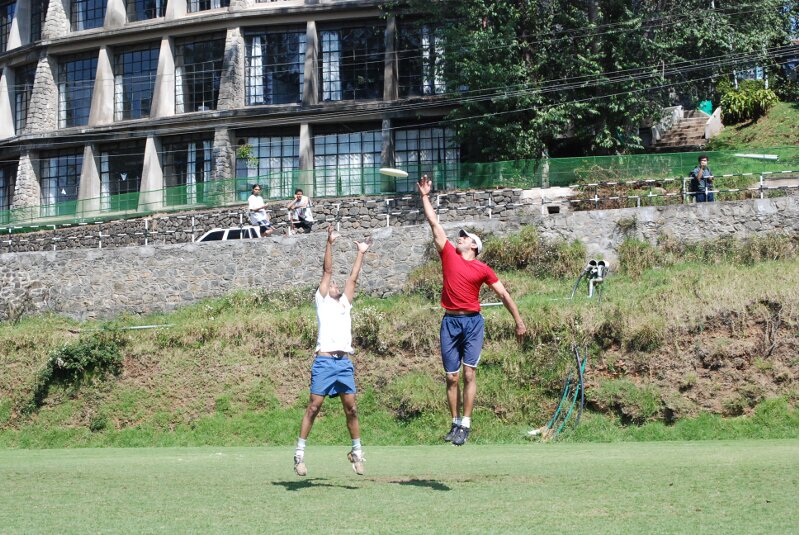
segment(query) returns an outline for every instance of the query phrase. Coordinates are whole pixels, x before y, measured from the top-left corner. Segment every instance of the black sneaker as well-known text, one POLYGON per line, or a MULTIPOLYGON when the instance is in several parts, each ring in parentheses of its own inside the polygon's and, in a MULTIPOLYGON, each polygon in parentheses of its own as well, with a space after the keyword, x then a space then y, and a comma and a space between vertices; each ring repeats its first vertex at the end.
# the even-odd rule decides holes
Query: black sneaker
POLYGON ((444 437, 444 441, 448 442, 452 442, 455 435, 459 427, 457 424, 453 423, 450 430, 444 437))
POLYGON ((452 440, 452 444, 456 446, 460 446, 466 443, 467 440, 470 433, 470 428, 462 426, 459 426, 456 431, 454 435, 452 440))

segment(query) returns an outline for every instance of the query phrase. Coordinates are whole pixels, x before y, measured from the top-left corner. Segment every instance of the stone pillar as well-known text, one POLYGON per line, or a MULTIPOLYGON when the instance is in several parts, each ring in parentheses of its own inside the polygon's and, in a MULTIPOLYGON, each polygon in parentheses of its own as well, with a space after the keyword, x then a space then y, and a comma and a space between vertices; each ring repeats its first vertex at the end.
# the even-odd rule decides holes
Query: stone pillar
POLYGON ((44 25, 42 29, 42 39, 46 40, 60 38, 68 35, 70 31, 69 10, 69 0, 50 0, 44 25))
POLYGON ((313 134, 311 126, 307 123, 300 124, 299 153, 299 162, 300 170, 298 174, 298 179, 295 188, 300 187, 309 196, 314 196, 314 163, 313 134))
POLYGON ((148 136, 145 147, 144 160, 139 198, 139 211, 152 211, 161 209, 163 207, 164 185, 164 179, 160 159, 161 145, 160 141, 153 136, 148 136))
POLYGON ((95 147, 90 144, 85 146, 84 151, 81 174, 78 192, 77 216, 86 217, 99 213, 101 205, 100 201, 101 189, 101 183, 97 161, 95 157, 95 147))
POLYGON ((398 70, 396 48, 396 16, 390 15, 387 20, 387 24, 385 34, 384 94, 382 99, 387 100, 398 100, 398 70))
MULTIPOLYGON (((385 116, 382 120, 382 145, 381 160, 382 166, 389 167, 395 167, 394 139, 392 129, 392 120, 385 116)), ((396 191, 396 179, 393 177, 381 175, 382 191, 387 192, 392 192, 396 191)))
MULTIPOLYGON (((33 163, 38 161, 38 153, 22 153, 20 156, 11 207, 12 210, 28 207, 36 207, 41 204, 41 190, 38 175, 38 166, 33 163)), ((25 214, 30 215, 38 216, 39 214, 25 214)))
POLYGON ((103 28, 108 30, 109 29, 119 28, 125 25, 127 21, 127 14, 125 2, 124 0, 107 0, 107 5, 103 28))
MULTIPOLYGON (((53 131, 58 128, 58 88, 54 77, 57 65, 54 59, 41 56, 37 67, 29 105, 26 131, 32 133, 39 133, 53 131)), ((59 0, 54 0, 56 4, 59 0)))
POLYGON ((235 152, 228 128, 224 127, 215 128, 212 152, 213 162, 212 176, 213 180, 211 184, 206 184, 206 198, 213 203, 229 202, 236 199, 235 163, 235 152))
POLYGON ((30 4, 31 0, 16 0, 15 13, 11 23, 11 27, 9 31, 6 50, 8 51, 17 48, 30 42, 30 4))
POLYGON ((114 122, 114 93, 115 87, 113 69, 109 55, 109 51, 106 46, 102 46, 99 51, 96 74, 88 123, 89 126, 93 126, 110 124, 114 122))
POLYGON ((243 108, 245 103, 244 92, 244 39, 239 28, 228 29, 226 37, 223 67, 221 75, 219 95, 216 109, 222 111, 243 108))
POLYGON ((318 49, 319 48, 318 35, 315 21, 307 21, 306 42, 306 48, 304 68, 304 74, 303 105, 313 105, 319 103, 319 90, 318 49))
POLYGON ((153 91, 153 100, 151 110, 151 118, 169 117, 175 114, 175 67, 172 43, 170 38, 164 37, 161 42, 157 70, 157 76, 153 91))
POLYGON ((173 19, 180 18, 186 15, 187 11, 187 0, 167 0, 167 4, 165 12, 165 19, 168 20, 173 19))
POLYGON ((5 139, 16 135, 12 102, 12 98, 14 83, 14 71, 7 66, 2 68, 2 75, 0 75, 0 139, 5 139))

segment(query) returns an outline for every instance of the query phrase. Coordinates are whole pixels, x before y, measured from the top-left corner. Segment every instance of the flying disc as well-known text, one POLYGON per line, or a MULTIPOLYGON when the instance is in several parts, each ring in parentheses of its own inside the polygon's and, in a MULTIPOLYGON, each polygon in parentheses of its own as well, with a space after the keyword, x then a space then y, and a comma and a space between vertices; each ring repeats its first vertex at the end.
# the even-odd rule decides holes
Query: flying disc
POLYGON ((408 173, 400 169, 394 168, 386 167, 384 168, 380 168, 379 171, 380 174, 390 176, 404 178, 408 177, 408 173))

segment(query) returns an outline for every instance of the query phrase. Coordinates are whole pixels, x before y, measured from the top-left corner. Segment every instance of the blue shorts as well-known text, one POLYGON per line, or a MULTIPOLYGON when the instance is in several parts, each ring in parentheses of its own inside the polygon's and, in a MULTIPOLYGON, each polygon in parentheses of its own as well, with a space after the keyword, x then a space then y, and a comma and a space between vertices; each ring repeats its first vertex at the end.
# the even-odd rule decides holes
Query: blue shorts
POLYGON ((316 356, 312 366, 310 393, 322 396, 335 397, 341 394, 356 394, 356 388, 354 378, 354 366, 348 357, 342 357, 316 356))
POLYGON ((478 366, 484 338, 484 321, 480 312, 468 315, 445 315, 441 321, 440 336, 442 363, 446 373, 458 373, 462 364, 474 368, 478 366))

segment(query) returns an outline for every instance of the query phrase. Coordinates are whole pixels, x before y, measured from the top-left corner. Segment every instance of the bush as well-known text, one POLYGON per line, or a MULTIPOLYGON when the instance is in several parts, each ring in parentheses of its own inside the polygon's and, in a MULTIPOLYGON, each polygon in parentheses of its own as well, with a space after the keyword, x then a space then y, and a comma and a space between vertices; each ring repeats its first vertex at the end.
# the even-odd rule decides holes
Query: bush
POLYGON ((754 80, 740 82, 738 90, 729 90, 724 93, 721 100, 721 104, 724 122, 728 124, 740 123, 746 121, 753 121, 766 114, 769 109, 778 102, 778 96, 770 89, 765 89, 762 83, 754 80))
POLYGON ((498 271, 523 270, 527 271, 538 277, 570 278, 581 272, 585 264, 586 252, 582 243, 575 241, 570 243, 560 242, 547 242, 542 239, 537 229, 532 226, 523 226, 519 233, 503 237, 492 237, 486 240, 482 260, 498 271))
POLYGON ((603 382, 597 388, 586 390, 589 401, 602 409, 614 411, 619 415, 622 423, 640 425, 656 419, 660 415, 663 405, 659 391, 653 386, 639 386, 626 379, 617 379, 603 382))
POLYGON ((619 267, 621 272, 635 278, 640 276, 645 271, 661 264, 663 259, 661 254, 658 249, 654 247, 649 243, 633 239, 628 238, 623 241, 618 250, 618 257, 619 267))
POLYGON ((61 385, 70 387, 76 390, 87 380, 95 378, 103 379, 110 374, 116 376, 121 373, 123 358, 120 352, 120 347, 126 342, 116 331, 104 331, 95 335, 64 346, 51 353, 43 369, 38 373, 31 401, 26 412, 34 412, 42 405, 52 385, 61 385))

